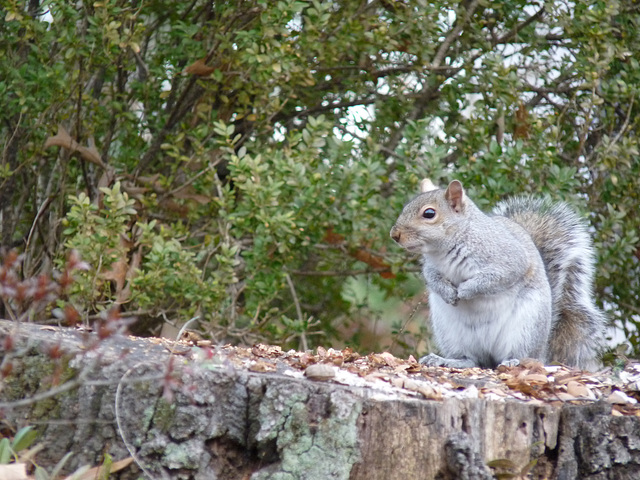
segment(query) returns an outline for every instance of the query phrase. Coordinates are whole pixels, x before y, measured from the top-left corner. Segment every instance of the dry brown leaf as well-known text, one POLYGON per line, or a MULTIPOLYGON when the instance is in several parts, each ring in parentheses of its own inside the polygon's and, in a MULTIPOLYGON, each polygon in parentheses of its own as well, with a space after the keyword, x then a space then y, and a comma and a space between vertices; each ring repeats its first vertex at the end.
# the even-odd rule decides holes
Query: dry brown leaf
POLYGON ((250 365, 249 368, 250 371, 259 373, 270 372, 275 371, 276 369, 275 365, 272 364, 264 361, 256 361, 256 362, 250 365))
POLYGON ((533 373, 546 373, 546 371, 543 364, 538 360, 530 358, 525 358, 520 361, 520 365, 524 368, 528 369, 533 373))
POLYGON ((116 292, 120 292, 124 287, 126 276, 128 269, 128 264, 127 259, 125 254, 120 259, 112 264, 111 269, 103 273, 103 277, 105 280, 114 281, 116 284, 116 292))
POLYGON ((443 397, 441 389, 437 388, 427 384, 421 383, 418 389, 418 392, 423 395, 427 399, 438 400, 442 400, 443 397))
POLYGON ((556 395, 557 398, 563 401, 571 401, 576 400, 576 397, 566 392, 557 392, 556 395))
POLYGON ((124 236, 120 236, 120 244, 123 249, 123 252, 120 258, 112 264, 110 269, 101 275, 106 280, 115 282, 116 286, 116 304, 123 304, 129 301, 131 294, 130 282, 126 281, 133 279, 141 262, 142 256, 142 247, 140 246, 132 255, 129 261, 128 254, 133 243, 124 236))
POLYGON ((202 339, 201 335, 197 332, 189 330, 185 330, 182 334, 181 338, 179 340, 194 344, 202 340, 202 339))
POLYGON ((507 393, 503 390, 499 388, 488 387, 490 388, 485 387, 480 390, 484 395, 490 394, 494 394, 502 397, 506 397, 507 393))
POLYGON ((396 374, 400 373, 404 373, 412 367, 412 365, 406 364, 402 364, 394 367, 394 373, 396 374))
POLYGON ((520 391, 522 393, 529 396, 533 396, 536 392, 533 386, 529 383, 520 381, 516 378, 514 378, 505 382, 508 387, 514 390, 520 391))
POLYGON ((344 364, 344 357, 340 355, 332 355, 330 358, 330 360, 332 364, 337 366, 340 367, 344 364))
POLYGON ((352 362, 357 360, 361 358, 359 353, 352 351, 354 350, 349 347, 347 347, 342 351, 345 359, 345 362, 352 362))
POLYGON ((298 359, 299 362, 302 367, 305 367, 312 364, 316 362, 316 360, 314 356, 307 353, 307 352, 303 352, 298 359))
POLYGON ((215 71, 214 67, 207 66, 204 59, 198 59, 193 63, 185 68, 184 72, 190 74, 201 76, 207 76, 211 74, 215 71))
POLYGON ((86 160, 105 169, 106 169, 106 165, 103 163, 99 153, 93 144, 88 147, 81 146, 76 140, 74 140, 61 124, 59 125, 57 135, 48 138, 45 142, 44 147, 48 148, 52 146, 56 146, 67 149, 72 153, 77 152, 86 160))
POLYGON ((582 375, 576 375, 572 373, 567 374, 555 377, 555 382, 558 386, 559 385, 567 384, 572 381, 576 381, 582 379, 582 375))
POLYGON ((533 384, 546 384, 550 381, 549 380, 547 376, 542 374, 532 373, 534 374, 529 374, 524 376, 523 380, 526 382, 533 384))
POLYGON ((400 361, 399 359, 398 359, 390 353, 388 352, 382 352, 379 356, 384 362, 387 365, 391 367, 395 367, 399 365, 400 361))
POLYGON ((577 397, 585 397, 590 398, 593 396, 590 390, 583 384, 579 382, 571 380, 567 384, 567 391, 568 393, 577 397))
POLYGON ((524 139, 529 138, 530 133, 529 132, 530 129, 529 116, 527 108, 521 101, 515 113, 515 128, 513 134, 513 139, 524 138, 524 139))
POLYGON ((261 357, 280 357, 283 353, 282 348, 278 346, 274 346, 263 344, 256 344, 252 346, 251 353, 256 356, 261 357))
POLYGON ((97 186, 99 188, 109 187, 114 182, 115 178, 115 171, 111 166, 107 166, 100 177, 97 186))

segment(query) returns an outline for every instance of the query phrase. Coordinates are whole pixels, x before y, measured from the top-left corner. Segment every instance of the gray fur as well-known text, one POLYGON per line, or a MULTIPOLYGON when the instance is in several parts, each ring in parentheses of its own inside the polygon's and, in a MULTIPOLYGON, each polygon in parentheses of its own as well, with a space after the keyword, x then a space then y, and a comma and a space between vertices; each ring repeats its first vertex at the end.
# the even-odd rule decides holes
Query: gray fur
POLYGON ((491 215, 486 215, 467 197, 459 183, 454 181, 447 190, 436 189, 420 194, 406 205, 390 233, 405 249, 422 254, 424 277, 430 292, 429 301, 435 342, 444 358, 433 354, 421 359, 423 363, 461 368, 469 366, 494 367, 499 364, 514 365, 521 358, 536 358, 543 362, 555 361, 590 370, 598 366, 597 355, 605 324, 604 314, 592 302, 592 288, 594 268, 593 249, 584 224, 566 204, 529 197, 516 197, 498 204, 491 215), (438 215, 430 220, 422 216, 427 208, 438 215))

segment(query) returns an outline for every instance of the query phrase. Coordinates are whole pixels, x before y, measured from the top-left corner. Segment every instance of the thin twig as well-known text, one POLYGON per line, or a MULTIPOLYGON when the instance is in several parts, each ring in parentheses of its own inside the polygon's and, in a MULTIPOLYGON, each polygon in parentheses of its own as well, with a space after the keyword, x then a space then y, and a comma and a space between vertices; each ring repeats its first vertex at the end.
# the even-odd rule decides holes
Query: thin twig
MULTIPOLYGON (((298 318, 302 325, 304 321, 302 310, 298 299, 294 285, 289 274, 285 272, 285 278, 289 286, 295 305, 298 318)), ((302 351, 306 351, 308 348, 307 339, 304 331, 300 335, 302 351)))
MULTIPOLYGON (((33 235, 37 224, 40 218, 44 213, 53 200, 53 197, 48 196, 45 200, 40 207, 35 217, 29 232, 25 246, 24 251, 27 252, 33 235)), ((23 267, 25 271, 28 271, 26 267, 23 267)))
MULTIPOLYGON (((375 268, 358 270, 346 270, 336 271, 332 270, 316 271, 289 270, 291 274, 301 276, 329 277, 340 276, 352 276, 372 274, 389 272, 391 271, 389 267, 379 267, 375 268)), ((422 270, 418 267, 409 267, 402 270, 406 272, 418 272, 422 270)))
POLYGON ((630 101, 625 120, 621 128, 614 138, 607 146, 602 156, 605 156, 615 144, 619 141, 621 137, 628 127, 630 120, 630 118, 634 104, 634 97, 633 95, 630 101))
MULTIPOLYGON (((184 332, 191 323, 199 319, 200 318, 199 316, 195 316, 188 321, 182 326, 177 335, 175 339, 176 343, 177 342, 181 339, 184 332)), ((170 350, 170 351, 173 355, 175 352, 173 346, 170 350)))

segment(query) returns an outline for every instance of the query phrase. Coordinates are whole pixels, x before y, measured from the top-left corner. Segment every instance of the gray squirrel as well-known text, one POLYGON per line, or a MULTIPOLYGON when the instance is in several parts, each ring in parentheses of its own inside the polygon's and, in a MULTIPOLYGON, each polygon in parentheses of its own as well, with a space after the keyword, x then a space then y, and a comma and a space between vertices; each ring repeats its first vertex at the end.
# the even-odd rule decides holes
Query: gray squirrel
POLYGON ((461 183, 454 179, 446 189, 439 189, 428 180, 423 180, 420 194, 406 205, 390 232, 391 238, 408 251, 422 255, 423 273, 429 292, 429 303, 435 343, 443 357, 431 353, 419 360, 422 364, 460 368, 476 367, 493 368, 499 365, 514 366, 523 358, 535 358, 545 363, 553 361, 587 370, 598 369, 606 321, 605 315, 593 302, 594 250, 585 224, 568 205, 530 196, 514 197, 498 204, 491 214, 485 214, 468 198, 461 183))

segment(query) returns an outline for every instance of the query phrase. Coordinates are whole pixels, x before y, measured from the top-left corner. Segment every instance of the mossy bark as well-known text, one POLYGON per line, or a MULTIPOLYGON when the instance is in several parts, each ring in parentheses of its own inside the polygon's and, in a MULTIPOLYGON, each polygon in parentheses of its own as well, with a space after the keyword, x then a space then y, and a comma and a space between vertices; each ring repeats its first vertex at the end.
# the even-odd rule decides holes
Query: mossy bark
MULTIPOLYGON (((13 350, 1 352, 14 369, 3 381, 0 396, 4 418, 16 425, 35 424, 47 448, 37 457, 40 465, 54 464, 68 452, 73 452, 69 469, 85 464, 98 465, 107 452, 115 461, 130 456, 125 441, 142 467, 155 478, 198 479, 379 479, 492 478, 494 472, 486 463, 519 473, 527 471, 535 478, 634 479, 640 469, 640 423, 636 417, 612 417, 610 407, 603 403, 562 408, 516 401, 453 398, 437 401, 387 394, 372 389, 301 379, 275 373, 257 373, 238 368, 220 357, 203 355, 171 355, 168 348, 154 341, 117 336, 100 342, 92 335, 64 329, 52 330, 25 324, 17 332, 11 322, 0 321, 0 333, 13 338, 13 350), (19 407, 14 403, 63 386, 70 381, 79 383, 76 387, 19 407)), ((120 479, 139 478, 142 473, 137 465, 118 473, 120 479)))

